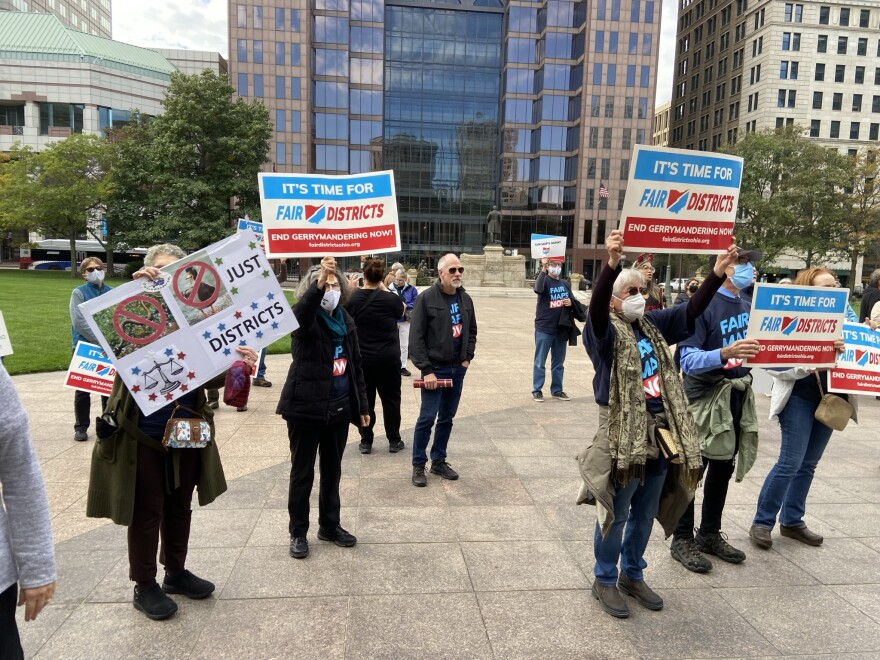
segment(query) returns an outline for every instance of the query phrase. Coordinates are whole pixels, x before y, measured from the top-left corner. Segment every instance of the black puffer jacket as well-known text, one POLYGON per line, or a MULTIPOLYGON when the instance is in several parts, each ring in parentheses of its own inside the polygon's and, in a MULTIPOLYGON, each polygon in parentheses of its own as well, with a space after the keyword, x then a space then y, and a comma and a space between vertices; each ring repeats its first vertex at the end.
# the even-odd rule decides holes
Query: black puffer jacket
MULTIPOLYGON (((319 425, 328 423, 330 396, 333 374, 333 342, 331 334, 326 325, 318 319, 320 304, 324 294, 314 283, 293 309, 294 315, 301 326, 291 334, 291 346, 292 362, 275 412, 293 423, 319 425)), ((351 423, 360 426, 360 416, 369 414, 361 357, 354 320, 346 311, 342 309, 347 328, 347 334, 343 342, 345 353, 348 359, 350 389, 349 394, 350 407, 352 414, 351 423)))

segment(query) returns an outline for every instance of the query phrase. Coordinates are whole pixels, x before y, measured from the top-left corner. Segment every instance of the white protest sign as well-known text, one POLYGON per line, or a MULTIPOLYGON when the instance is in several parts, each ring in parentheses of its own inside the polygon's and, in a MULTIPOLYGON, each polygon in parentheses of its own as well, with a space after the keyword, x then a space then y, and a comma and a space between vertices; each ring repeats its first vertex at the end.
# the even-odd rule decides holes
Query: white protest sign
POLYGON ((0 312, 0 357, 13 354, 13 350, 10 338, 5 323, 2 312, 0 312))
POLYGON ((626 191, 620 226, 625 235, 626 251, 644 251, 658 253, 690 253, 715 254, 726 249, 732 242, 743 164, 742 158, 720 154, 642 145, 636 145, 626 191))
POLYGON ((829 372, 828 390, 834 392, 852 394, 880 394, 880 331, 873 331, 866 325, 854 323, 845 323, 843 327, 844 352, 838 355, 837 366, 829 372))
POLYGON ((263 228, 262 223, 258 222, 252 221, 246 216, 245 218, 241 218, 238 220, 237 231, 240 233, 244 231, 250 230, 254 233, 262 248, 265 252, 265 247, 263 233, 263 228))
POLYGON ((755 286, 746 338, 758 340, 761 345, 760 354, 743 362, 747 366, 782 367, 800 366, 812 368, 833 367, 836 361, 835 340, 841 336, 849 294, 848 290, 835 288, 757 283, 755 286))
POLYGON ((336 176, 296 174, 262 173, 258 174, 263 224, 268 257, 275 258, 333 255, 338 256, 350 256, 400 251, 401 245, 393 173, 386 171, 358 175, 336 176))
POLYGON ((79 340, 76 346, 65 380, 65 386, 82 391, 97 393, 106 396, 111 393, 116 370, 100 346, 79 340))
POLYGON ((240 357, 235 347, 245 345, 258 351, 299 326, 253 232, 247 230, 163 267, 161 277, 153 281, 144 277, 116 288, 111 292, 80 305, 83 315, 143 412, 148 415, 225 370, 240 357))
POLYGON ((531 255, 532 259, 540 259, 545 257, 552 258, 559 258, 559 260, 564 260, 567 240, 566 236, 557 236, 538 234, 531 234, 531 255))

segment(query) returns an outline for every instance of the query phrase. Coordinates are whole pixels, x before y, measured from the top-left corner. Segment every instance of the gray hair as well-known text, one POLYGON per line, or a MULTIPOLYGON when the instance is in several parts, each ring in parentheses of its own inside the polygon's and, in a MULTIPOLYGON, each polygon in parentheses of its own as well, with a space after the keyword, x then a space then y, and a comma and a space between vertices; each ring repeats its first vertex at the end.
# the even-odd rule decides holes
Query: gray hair
POLYGON ((96 263, 103 266, 104 264, 102 260, 98 257, 90 256, 83 259, 80 264, 79 269, 80 274, 85 274, 86 270, 91 264, 96 263))
POLYGON ((871 273, 869 282, 869 286, 873 287, 877 287, 880 282, 880 267, 871 273))
POLYGON ((175 245, 166 243, 164 244, 155 245, 148 249, 147 253, 144 259, 145 266, 153 266, 156 260, 161 256, 171 256, 177 259, 185 257, 186 253, 179 247, 175 245))
MULTIPOLYGON (((301 280, 295 291, 295 296, 298 300, 302 300, 313 283, 317 281, 321 271, 320 266, 312 266, 301 280)), ((349 299, 351 295, 351 289, 348 280, 337 271, 336 276, 340 288, 341 295, 339 304, 344 305, 349 299)))
POLYGON ((399 262, 394 262, 392 265, 390 270, 393 272, 396 272, 400 270, 403 270, 404 268, 403 264, 399 262))
POLYGON ((437 267, 439 270, 444 268, 446 263, 449 259, 449 256, 458 260, 458 256, 453 253, 449 253, 444 255, 439 259, 437 267))
POLYGON ((408 275, 405 269, 401 268, 394 270, 394 274, 395 278, 404 278, 405 280, 409 280, 408 275))
POLYGON ((612 294, 619 297, 619 294, 626 288, 632 286, 636 286, 640 288, 645 286, 645 279, 641 272, 636 268, 624 268, 618 275, 613 285, 612 294))

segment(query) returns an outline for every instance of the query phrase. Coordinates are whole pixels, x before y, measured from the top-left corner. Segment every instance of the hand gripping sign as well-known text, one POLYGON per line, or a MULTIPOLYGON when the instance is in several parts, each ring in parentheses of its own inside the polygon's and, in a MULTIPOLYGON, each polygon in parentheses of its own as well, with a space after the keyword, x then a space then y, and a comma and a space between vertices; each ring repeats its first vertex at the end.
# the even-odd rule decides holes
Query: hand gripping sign
POLYGON ((297 328, 298 324, 253 232, 247 230, 163 267, 159 278, 153 281, 144 278, 125 284, 102 296, 83 303, 80 307, 86 320, 144 414, 148 415, 226 370, 240 356, 234 348, 245 345, 257 351, 297 328))
POLYGON ((880 331, 871 330, 868 326, 855 323, 845 323, 843 326, 844 352, 838 356, 837 367, 830 371, 828 389, 832 392, 851 394, 880 394, 880 331))

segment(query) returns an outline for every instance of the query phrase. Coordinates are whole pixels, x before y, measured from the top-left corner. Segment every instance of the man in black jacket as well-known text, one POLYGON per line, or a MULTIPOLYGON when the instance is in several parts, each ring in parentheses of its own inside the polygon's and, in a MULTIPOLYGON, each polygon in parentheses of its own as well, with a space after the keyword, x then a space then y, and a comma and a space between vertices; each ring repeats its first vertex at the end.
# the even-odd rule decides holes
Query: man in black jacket
POLYGON ((863 323, 867 320, 871 318, 872 310, 873 306, 880 300, 880 269, 876 269, 871 274, 868 285, 865 290, 862 298, 859 317, 859 323, 863 323))
POLYGON ((431 450, 431 472, 449 480, 458 479, 458 475, 446 461, 446 450, 460 399, 465 375, 475 351, 477 326, 472 299, 462 288, 462 276, 464 269, 455 254, 447 254, 438 261, 439 282, 419 295, 412 311, 409 346, 411 362, 420 370, 424 381, 420 414, 414 430, 412 483, 422 488, 427 485, 425 467, 431 432, 436 420, 436 429, 431 450), (451 380, 452 387, 438 388, 438 380, 451 380))

